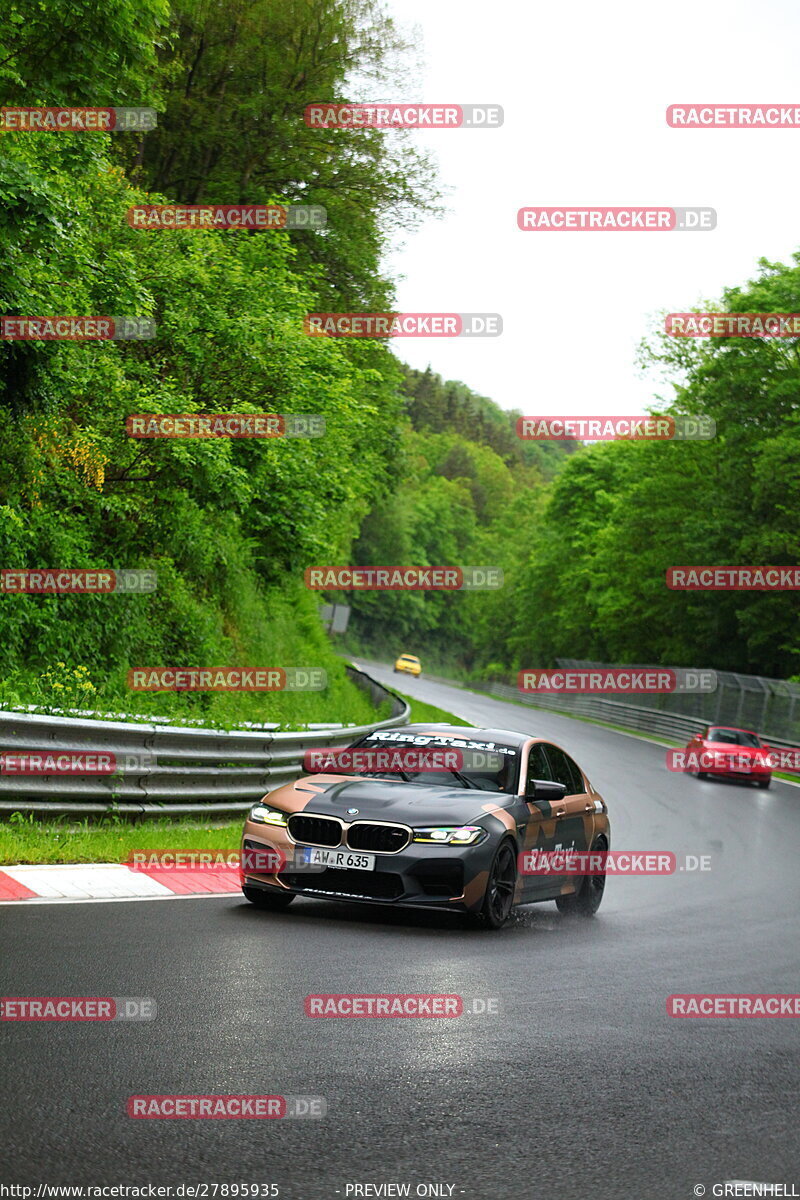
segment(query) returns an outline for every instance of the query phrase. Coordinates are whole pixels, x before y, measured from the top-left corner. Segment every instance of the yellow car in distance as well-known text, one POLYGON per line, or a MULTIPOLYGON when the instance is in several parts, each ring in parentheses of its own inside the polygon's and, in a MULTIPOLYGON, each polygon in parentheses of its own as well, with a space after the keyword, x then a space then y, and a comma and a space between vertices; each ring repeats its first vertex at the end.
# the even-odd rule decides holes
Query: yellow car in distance
POLYGON ((418 677, 421 673, 421 664, 419 658, 408 654, 403 654, 399 656, 394 665, 394 672, 405 672, 418 677))

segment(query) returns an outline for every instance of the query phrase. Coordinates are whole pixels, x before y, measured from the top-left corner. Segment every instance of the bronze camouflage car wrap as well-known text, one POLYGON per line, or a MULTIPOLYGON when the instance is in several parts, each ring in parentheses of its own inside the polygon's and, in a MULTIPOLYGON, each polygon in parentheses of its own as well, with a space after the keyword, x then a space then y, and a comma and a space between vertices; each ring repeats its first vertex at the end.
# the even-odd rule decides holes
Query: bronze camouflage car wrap
POLYGON ((270 907, 268 899, 295 895, 378 904, 443 909, 478 915, 484 908, 490 876, 500 845, 508 841, 514 852, 513 905, 576 895, 584 878, 529 874, 519 870, 521 855, 532 850, 610 848, 610 826, 605 803, 571 758, 552 742, 508 731, 443 725, 410 725, 381 733, 381 745, 394 738, 393 745, 502 750, 513 765, 509 791, 483 790, 446 775, 434 782, 409 782, 399 777, 322 774, 307 776, 267 794, 246 820, 242 844, 242 883, 248 898, 270 907), (480 826, 480 840, 474 845, 433 844, 414 840, 415 830, 480 826), (246 851, 277 849, 283 865, 281 870, 252 870, 246 851), (315 866, 304 861, 315 847, 341 851, 342 866, 315 866), (560 754, 571 764, 570 784, 557 799, 540 798, 536 793, 558 784, 564 765, 560 754), (351 869, 345 864, 375 857, 373 869, 351 869), (287 823, 271 825, 258 817, 266 813, 287 823))

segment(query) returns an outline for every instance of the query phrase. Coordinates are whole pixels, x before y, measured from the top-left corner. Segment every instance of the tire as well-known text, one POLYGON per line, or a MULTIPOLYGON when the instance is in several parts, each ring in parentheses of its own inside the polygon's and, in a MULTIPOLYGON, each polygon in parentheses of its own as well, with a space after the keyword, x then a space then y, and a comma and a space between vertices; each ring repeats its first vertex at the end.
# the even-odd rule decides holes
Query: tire
POLYGON ((498 930, 505 924, 512 910, 517 878, 517 867, 515 847, 511 839, 505 839, 497 849, 490 868, 482 907, 471 923, 483 929, 498 930))
POLYGON ((767 778, 767 779, 758 781, 758 787, 761 789, 768 789, 771 784, 771 777, 767 778))
MULTIPOLYGON (((605 874, 599 876, 583 875, 578 891, 571 895, 559 896, 556 900, 558 910, 565 916, 594 917, 599 908, 603 897, 606 879, 605 874)), ((591 851, 605 851, 609 848, 604 837, 599 836, 592 844, 591 851)))
POLYGON ((280 911, 288 907, 296 897, 293 893, 273 893, 260 888, 254 888, 245 886, 241 889, 246 899, 257 908, 275 911, 280 911))
POLYGON ((696 773, 696 778, 701 781, 707 780, 708 774, 704 772, 698 770, 696 773))

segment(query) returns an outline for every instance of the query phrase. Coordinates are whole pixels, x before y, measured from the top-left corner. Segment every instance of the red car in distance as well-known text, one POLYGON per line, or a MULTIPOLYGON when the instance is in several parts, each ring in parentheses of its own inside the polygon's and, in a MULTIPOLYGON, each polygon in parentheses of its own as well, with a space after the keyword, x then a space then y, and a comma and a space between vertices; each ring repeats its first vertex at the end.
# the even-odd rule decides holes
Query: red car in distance
POLYGON ((692 756, 688 761, 687 771, 702 780, 710 776, 754 782, 762 789, 770 788, 772 773, 772 764, 769 753, 770 747, 752 731, 729 727, 712 725, 707 727, 691 739, 686 748, 688 754, 692 756))

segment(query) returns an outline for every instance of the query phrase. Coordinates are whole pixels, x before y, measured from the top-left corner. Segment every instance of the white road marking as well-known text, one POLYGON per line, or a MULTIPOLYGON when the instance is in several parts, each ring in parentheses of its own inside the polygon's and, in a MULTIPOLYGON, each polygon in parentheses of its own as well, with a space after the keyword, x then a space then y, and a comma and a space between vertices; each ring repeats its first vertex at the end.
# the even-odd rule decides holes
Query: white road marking
MULTIPOLYGON (((170 889, 142 872, 130 870, 127 866, 119 864, 77 864, 67 865, 43 865, 2 866, 3 872, 35 893, 38 898, 83 900, 164 896, 173 894, 170 889)), ((13 901, 20 904, 26 901, 13 901)))

